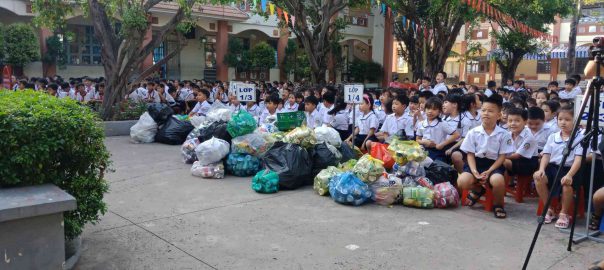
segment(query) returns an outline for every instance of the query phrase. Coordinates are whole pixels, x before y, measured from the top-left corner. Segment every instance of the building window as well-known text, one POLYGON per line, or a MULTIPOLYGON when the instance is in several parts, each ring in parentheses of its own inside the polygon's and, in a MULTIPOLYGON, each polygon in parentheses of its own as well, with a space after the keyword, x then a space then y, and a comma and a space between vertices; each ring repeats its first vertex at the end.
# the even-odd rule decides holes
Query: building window
POLYGON ((579 27, 578 30, 579 33, 585 33, 585 27, 579 27))
POLYGON ((94 36, 94 30, 92 26, 75 25, 67 28, 74 33, 74 38, 67 47, 68 59, 68 64, 77 65, 101 65, 101 46, 94 36))
POLYGON ((482 38, 483 36, 483 35, 482 31, 478 31, 476 36, 478 37, 476 38, 482 38))
POLYGON ((550 60, 538 60, 537 63, 537 73, 544 74, 549 74, 551 71, 551 64, 550 60))
POLYGON ((588 28, 588 32, 591 33, 595 33, 597 30, 597 26, 593 25, 594 26, 589 26, 588 28))

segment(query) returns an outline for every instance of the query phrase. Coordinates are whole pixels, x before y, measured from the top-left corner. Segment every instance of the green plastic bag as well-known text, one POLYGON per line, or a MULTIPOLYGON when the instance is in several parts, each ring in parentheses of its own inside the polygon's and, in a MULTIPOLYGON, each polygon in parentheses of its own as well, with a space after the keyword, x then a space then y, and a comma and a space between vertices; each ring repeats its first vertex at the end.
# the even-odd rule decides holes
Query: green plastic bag
POLYGON ((403 203, 405 206, 409 206, 421 208, 434 208, 434 192, 428 188, 422 187, 403 187, 403 203))
POLYGON ((418 142, 414 141, 403 141, 396 138, 391 141, 391 142, 388 148, 396 162, 400 165, 405 165, 407 162, 412 161, 422 162, 427 156, 427 154, 419 144, 418 142))
POLYGON ((232 116, 231 120, 227 123, 227 130, 230 135, 234 138, 252 133, 256 129, 257 125, 257 121, 251 114, 244 110, 239 110, 236 114, 232 116))
POLYGON ((373 158, 371 155, 367 154, 361 157, 353 168, 352 172, 365 183, 372 183, 376 181, 384 172, 383 161, 373 158))
POLYGON ((279 184, 279 177, 277 173, 273 171, 268 170, 263 170, 257 173, 252 180, 251 186, 253 190, 259 193, 265 193, 265 194, 278 192, 279 184))
POLYGON ((330 166, 325 169, 321 170, 318 175, 314 178, 314 183, 313 188, 319 195, 323 196, 328 195, 329 191, 329 183, 332 178, 337 175, 343 173, 343 171, 333 166, 330 166))
POLYGON ((356 159, 351 159, 343 163, 339 163, 341 164, 337 167, 343 171, 351 171, 354 167, 356 165, 357 161, 356 159))

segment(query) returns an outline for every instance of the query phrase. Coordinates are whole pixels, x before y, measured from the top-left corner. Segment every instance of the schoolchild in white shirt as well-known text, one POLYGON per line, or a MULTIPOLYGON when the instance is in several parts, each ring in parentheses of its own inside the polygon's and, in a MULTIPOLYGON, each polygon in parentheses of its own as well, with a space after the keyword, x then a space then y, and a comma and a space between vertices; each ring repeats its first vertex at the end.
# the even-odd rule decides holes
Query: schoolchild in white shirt
POLYGON ((426 149, 431 159, 446 162, 446 157, 445 153, 446 147, 455 142, 460 136, 459 132, 456 129, 445 122, 440 118, 443 106, 439 97, 431 97, 426 102, 425 107, 426 119, 419 123, 416 135, 416 141, 426 149))
POLYGON ((510 175, 531 176, 538 168, 539 163, 538 150, 538 144, 530 129, 526 125, 528 118, 528 113, 525 109, 513 108, 508 111, 508 122, 509 132, 513 142, 514 152, 508 155, 503 165, 510 174, 510 175))
POLYGON ((304 101, 305 106, 306 124, 307 128, 313 129, 322 125, 323 121, 322 119, 322 115, 317 111, 318 100, 314 95, 313 97, 312 95, 305 98, 305 103, 304 101))
POLYGON ((346 140, 350 135, 351 130, 349 128, 350 119, 349 118, 349 112, 347 108, 347 105, 342 97, 339 97, 336 101, 336 103, 331 111, 327 112, 330 117, 330 121, 328 125, 336 130, 339 134, 342 140, 346 140))
POLYGON ((481 110, 482 125, 475 128, 470 131, 462 144, 461 148, 467 155, 467 163, 464 167, 464 171, 460 176, 458 180, 458 186, 465 190, 470 190, 466 201, 466 205, 473 206, 486 192, 484 185, 489 185, 493 191, 493 211, 496 218, 505 218, 507 214, 503 207, 504 199, 506 188, 504 176, 503 164, 507 155, 513 152, 513 143, 509 133, 497 125, 497 120, 501 118, 502 100, 501 96, 494 94, 483 102, 481 110))
POLYGON ((79 102, 84 102, 84 97, 85 97, 87 93, 86 93, 84 84, 81 84, 81 83, 76 86, 76 89, 72 98, 73 99, 79 102))
POLYGON ((335 93, 330 91, 328 91, 324 93, 323 98, 323 103, 322 101, 323 106, 322 109, 318 112, 321 114, 322 124, 327 125, 329 124, 331 120, 331 116, 329 114, 330 111, 333 110, 335 101, 335 93))
POLYGON ((464 118, 467 118, 471 124, 470 125, 469 130, 481 125, 482 122, 480 114, 480 109, 482 106, 482 100, 480 95, 474 94, 466 94, 462 97, 465 108, 461 110, 464 118))
POLYGON ((147 90, 147 94, 145 98, 145 101, 149 103, 159 103, 160 101, 159 94, 156 90, 156 84, 152 82, 148 82, 146 86, 147 90))
POLYGON ((542 109, 538 107, 530 107, 528 110, 528 115, 527 126, 531 132, 537 143, 537 148, 538 153, 541 153, 545 145, 550 134, 555 133, 550 128, 544 125, 545 121, 545 115, 542 109))
POLYGON ((427 91, 432 93, 431 82, 431 78, 426 76, 427 77, 422 78, 421 84, 419 88, 420 94, 421 92, 425 92, 427 91))
POLYGON ((453 164, 456 170, 460 173, 463 171, 464 161, 464 154, 459 148, 461 145, 468 132, 472 126, 471 120, 465 116, 461 110, 464 108, 462 95, 457 94, 448 94, 443 105, 443 112, 444 116, 443 121, 447 123, 450 126, 456 129, 459 134, 459 138, 451 144, 445 147, 445 154, 453 164))
POLYGON ((189 114, 190 117, 195 116, 206 116, 209 111, 210 111, 211 107, 211 106, 207 100, 209 95, 210 95, 209 91, 206 89, 200 89, 200 90, 196 97, 197 103, 194 108, 193 108, 189 114))
POLYGON ((271 94, 266 97, 266 107, 260 117, 260 121, 259 122, 260 124, 265 123, 272 123, 276 122, 277 119, 278 107, 281 101, 278 94, 274 93, 275 94, 271 94))
POLYGON ((442 71, 436 74, 436 81, 437 83, 432 90, 431 90, 434 95, 438 95, 441 92, 446 92, 444 93, 448 94, 448 88, 445 83, 445 81, 447 76, 446 72, 442 71))
MULTIPOLYGON (((553 185, 555 181, 560 181, 562 188, 562 193, 561 200, 562 208, 559 214, 555 227, 560 228, 568 228, 572 220, 570 214, 574 191, 578 190, 581 184, 581 180, 575 177, 581 166, 582 160, 582 148, 580 144, 575 147, 564 163, 562 163, 563 153, 566 148, 574 126, 574 111, 572 107, 565 107, 558 110, 558 124, 560 131, 550 135, 546 144, 542 152, 542 156, 538 172, 534 173, 535 184, 540 200, 544 203, 548 200, 549 190, 553 185), (560 170, 559 174, 556 173, 560 170)), ((550 207, 547 211, 544 222, 551 223, 556 217, 556 213, 554 209, 550 207)), ((583 133, 576 133, 573 144, 576 145, 583 137, 583 133)), ((555 197, 561 193, 559 188, 554 191, 555 197)))
POLYGON ((565 86, 562 90, 558 92, 558 95, 560 99, 568 99, 573 100, 577 97, 575 96, 582 94, 582 92, 581 88, 576 88, 577 82, 573 79, 566 79, 565 82, 565 86))
POLYGON ((243 109, 244 109, 244 106, 242 106, 239 100, 238 101, 235 95, 231 95, 230 98, 230 103, 228 107, 231 111, 234 114, 243 109))
POLYGON ((545 123, 544 125, 549 128, 552 132, 556 132, 560 130, 558 125, 557 122, 557 112, 560 107, 560 105, 557 101, 551 100, 544 102, 541 107, 541 108, 544 112, 545 116, 545 123))
POLYGON ((286 113, 287 112, 294 112, 298 111, 298 103, 296 103, 295 95, 294 93, 290 93, 288 99, 287 98, 287 102, 284 103, 283 107, 282 112, 286 113))
POLYGON ((380 129, 376 134, 377 139, 381 142, 385 142, 388 143, 393 136, 400 135, 402 140, 409 140, 413 135, 413 131, 408 135, 406 127, 413 127, 413 116, 412 116, 405 112, 409 104, 409 98, 405 95, 397 95, 392 102, 392 109, 393 113, 388 115, 385 119, 383 124, 380 129))
MULTIPOLYGON (((360 104, 359 109, 361 113, 357 118, 355 124, 354 135, 355 133, 354 145, 358 147, 362 150, 367 150, 366 147, 367 142, 370 141, 374 142, 378 140, 375 136, 375 133, 378 128, 379 122, 376 115, 373 111, 373 100, 370 96, 365 94, 363 97, 362 103, 360 104)), ((346 141, 352 142, 352 134, 346 141)))

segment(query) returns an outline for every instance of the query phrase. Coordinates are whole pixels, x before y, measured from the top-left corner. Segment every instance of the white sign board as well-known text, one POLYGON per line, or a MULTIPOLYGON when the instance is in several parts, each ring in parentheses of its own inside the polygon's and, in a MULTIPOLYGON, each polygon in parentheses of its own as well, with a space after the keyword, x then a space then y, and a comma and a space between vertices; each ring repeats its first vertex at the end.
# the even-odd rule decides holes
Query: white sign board
MULTIPOLYGON (((600 96, 599 117, 599 125, 600 127, 604 127, 604 94, 601 93, 600 96)), ((574 114, 575 119, 580 116, 579 115, 579 114, 583 100, 584 95, 577 95, 574 105, 574 114)), ((581 125, 586 125, 587 123, 589 109, 591 101, 589 101, 582 116, 581 117, 581 125)))
POLYGON ((357 84, 353 85, 345 85, 344 88, 344 95, 345 103, 358 104, 362 103, 363 97, 364 86, 360 84, 357 84))
POLYGON ((254 103, 256 100, 256 92, 255 85, 253 84, 249 84, 237 83, 236 86, 236 97, 238 101, 243 102, 253 101, 254 103))
POLYGON ((228 92, 229 96, 231 95, 235 95, 235 94, 237 90, 237 84, 241 84, 243 82, 236 81, 232 81, 229 83, 229 87, 228 92))

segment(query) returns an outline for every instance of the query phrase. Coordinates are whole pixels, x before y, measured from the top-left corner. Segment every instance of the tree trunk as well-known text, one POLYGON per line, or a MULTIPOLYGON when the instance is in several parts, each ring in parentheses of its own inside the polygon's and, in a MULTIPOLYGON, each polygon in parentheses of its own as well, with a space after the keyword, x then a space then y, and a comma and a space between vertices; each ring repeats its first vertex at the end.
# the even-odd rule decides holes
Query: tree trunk
POLYGON ((576 60, 575 53, 576 49, 576 44, 577 28, 579 21, 581 13, 581 0, 576 0, 577 4, 576 5, 576 9, 573 15, 570 28, 568 53, 567 60, 568 58, 566 69, 566 73, 567 77, 577 73, 576 68, 576 60))
POLYGON ((502 81, 501 85, 506 85, 507 80, 510 79, 513 81, 515 80, 515 73, 519 65, 523 58, 526 53, 514 53, 511 59, 506 60, 508 61, 503 61, 497 60, 496 62, 501 71, 502 81))

